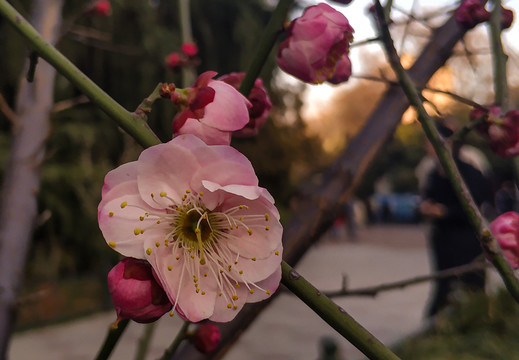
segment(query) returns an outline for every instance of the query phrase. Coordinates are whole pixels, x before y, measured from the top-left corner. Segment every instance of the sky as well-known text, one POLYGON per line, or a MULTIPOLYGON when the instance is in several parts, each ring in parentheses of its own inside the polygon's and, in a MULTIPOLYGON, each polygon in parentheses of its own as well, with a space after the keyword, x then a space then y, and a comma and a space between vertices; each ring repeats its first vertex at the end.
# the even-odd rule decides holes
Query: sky
MULTIPOLYGON (((370 0, 353 0, 348 6, 327 2, 346 16, 355 31, 354 36, 355 42, 375 37, 376 35, 369 16, 367 15, 366 10, 373 2, 370 0)), ((415 9, 440 9, 456 3, 452 0, 392 0, 397 7, 409 12, 415 3, 415 9)), ((513 9, 516 17, 514 22, 511 28, 505 31, 503 36, 504 42, 519 50, 519 0, 501 1, 505 7, 513 9)), ((307 94, 313 101, 307 101, 308 106, 305 110, 309 112, 316 111, 312 104, 319 104, 328 98, 334 90, 334 86, 324 85, 318 85, 310 86, 307 94)), ((350 55, 352 61, 353 73, 362 73, 362 62, 359 57, 359 51, 361 48, 368 49, 381 56, 384 56, 378 43, 373 45, 363 46, 352 48, 350 55)), ((402 13, 396 10, 392 13, 395 18, 401 17, 402 13)), ((312 0, 308 3, 315 3, 322 2, 312 0)))

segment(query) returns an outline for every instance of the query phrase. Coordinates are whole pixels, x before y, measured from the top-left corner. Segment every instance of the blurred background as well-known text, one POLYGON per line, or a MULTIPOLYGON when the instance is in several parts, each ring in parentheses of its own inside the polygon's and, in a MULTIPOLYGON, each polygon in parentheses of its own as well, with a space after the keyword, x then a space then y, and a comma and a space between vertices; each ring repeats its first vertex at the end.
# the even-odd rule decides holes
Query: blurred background
MULTIPOLYGON (((52 128, 42 169, 41 189, 38 196, 39 218, 26 270, 17 328, 24 329, 60 321, 110 308, 111 303, 105 283, 107 271, 118 261, 118 255, 105 244, 97 225, 97 211, 104 175, 119 164, 136 159, 142 149, 63 77, 57 73, 54 94, 55 101, 51 118, 52 128)), ((357 133, 387 88, 385 82, 362 79, 368 77, 393 79, 378 45, 352 46, 353 77, 347 84, 333 87, 322 85, 311 88, 277 71, 274 50, 261 74, 274 106, 267 124, 258 137, 233 140, 233 145, 246 155, 254 165, 262 186, 268 188, 276 200, 284 222, 290 217, 290 198, 308 183, 318 178, 357 133)), ((110 16, 96 16, 89 12, 94 2, 67 0, 63 12, 63 31, 57 45, 58 49, 126 109, 132 110, 161 82, 181 83, 180 73, 170 71, 165 65, 166 56, 181 47, 177 2, 160 0, 112 0, 110 16)), ((413 112, 409 109, 382 156, 378 157, 357 189, 352 203, 355 223, 360 227, 381 223, 418 223, 419 179, 416 174, 416 167, 425 155, 424 138, 413 112)), ((191 0, 193 36, 199 48, 197 73, 212 69, 221 75, 246 69, 262 31, 276 2, 263 0, 191 0)), ((466 35, 464 43, 456 47, 454 57, 430 80, 429 87, 452 92, 483 104, 492 102, 492 69, 486 29, 479 27, 466 35)), ((29 52, 23 40, 5 21, 0 18, 0 81, 0 180, 4 176, 14 128, 9 111, 15 105, 19 81, 25 74, 24 64, 29 52)), ((394 34, 405 63, 410 64, 431 33, 431 28, 423 23, 440 24, 455 6, 450 2, 431 8, 430 3, 394 1, 402 9, 395 12, 394 34), (407 12, 412 12, 420 21, 408 21, 407 12)), ((427 108, 435 116, 448 115, 459 128, 467 123, 470 108, 443 94, 425 91, 425 95, 432 105, 427 108)), ((513 179, 510 163, 495 156, 480 137, 472 133, 466 140, 484 154, 495 190, 503 180, 513 179)), ((158 101, 149 118, 150 126, 164 142, 171 138, 171 122, 176 110, 169 101, 158 101)), ((370 5, 370 1, 354 1, 353 7, 337 7, 350 18, 356 31, 355 43, 371 38, 365 9, 370 5)), ((512 101, 516 106, 519 94, 518 57, 516 48, 509 46, 505 36, 505 46, 510 57, 509 68, 512 101)), ((16 0, 10 1, 25 17, 30 18, 31 1, 16 0)), ((312 1, 299 1, 291 16, 299 14, 312 1)), ((346 220, 341 214, 334 229, 341 232, 346 220)), ((513 8, 514 0, 507 4, 513 8)))

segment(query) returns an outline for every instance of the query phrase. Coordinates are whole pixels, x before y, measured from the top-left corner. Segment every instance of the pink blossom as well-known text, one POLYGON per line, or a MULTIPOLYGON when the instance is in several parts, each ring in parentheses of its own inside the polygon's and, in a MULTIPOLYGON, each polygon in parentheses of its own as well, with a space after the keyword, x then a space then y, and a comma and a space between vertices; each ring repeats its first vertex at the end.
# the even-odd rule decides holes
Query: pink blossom
POLYGON ((496 238, 506 257, 514 269, 519 267, 519 215, 515 212, 506 212, 495 219, 490 225, 490 230, 496 238))
POLYGON ((148 260, 175 310, 183 318, 195 322, 205 319, 220 322, 231 321, 246 302, 258 302, 269 297, 278 287, 281 275, 282 229, 274 200, 267 190, 258 186, 258 180, 249 161, 235 149, 226 145, 208 145, 192 134, 174 138, 170 142, 151 147, 143 151, 138 160, 123 165, 107 173, 102 191, 102 200, 98 208, 99 226, 108 244, 122 255, 148 260))
POLYGON ((208 354, 214 351, 219 346, 221 338, 221 334, 219 329, 217 325, 207 322, 200 324, 194 333, 189 337, 189 339, 195 347, 197 349, 204 354, 208 354))
POLYGON ((306 8, 302 16, 292 21, 288 30, 288 37, 279 47, 277 60, 281 69, 305 82, 316 84, 333 79, 332 82, 346 81, 351 73, 351 65, 347 59, 349 48, 349 44, 353 39, 353 29, 346 18, 342 14, 325 3, 320 4, 306 8), (341 74, 336 74, 339 67, 341 74))
POLYGON ((485 8, 483 3, 479 0, 464 0, 456 10, 455 13, 455 17, 456 21, 465 27, 470 29, 474 27, 480 23, 488 21, 490 18, 490 14, 485 8))
MULTIPOLYGON (((519 110, 512 110, 508 112, 503 116, 499 107, 494 106, 489 109, 485 119, 485 122, 477 127, 478 131, 488 140, 489 145, 495 153, 504 158, 510 158, 519 155, 519 110)), ((471 112, 470 117, 473 121, 486 113, 480 109, 476 109, 471 112)))
POLYGON ((216 72, 209 71, 200 75, 193 88, 185 89, 182 95, 179 91, 172 97, 172 101, 179 105, 182 110, 174 117, 172 125, 174 136, 185 134, 194 134, 210 145, 226 145, 230 144, 232 132, 243 128, 249 121, 249 113, 248 108, 252 106, 248 100, 234 88, 225 82, 211 79, 216 75, 216 72))
MULTIPOLYGON (((233 132, 233 136, 242 137, 249 137, 257 135, 261 127, 265 124, 272 106, 266 90, 261 79, 257 78, 252 89, 251 90, 248 99, 252 105, 249 109, 249 121, 245 127, 240 130, 233 132)), ((230 74, 221 76, 218 80, 223 81, 238 90, 245 76, 245 73, 232 73, 230 74)))
POLYGON ((111 294, 113 303, 119 320, 128 318, 140 323, 147 323, 155 321, 171 309, 172 306, 166 294, 154 278, 151 267, 146 261, 130 258, 125 258, 118 263, 108 274, 108 287, 111 294))
POLYGON ((197 45, 193 42, 186 42, 188 43, 183 43, 181 47, 181 51, 187 56, 189 57, 193 57, 198 54, 198 49, 197 45))
POLYGON ((92 7, 88 12, 89 15, 94 16, 106 17, 110 15, 112 11, 110 1, 106 0, 100 0, 96 2, 95 2, 92 7))

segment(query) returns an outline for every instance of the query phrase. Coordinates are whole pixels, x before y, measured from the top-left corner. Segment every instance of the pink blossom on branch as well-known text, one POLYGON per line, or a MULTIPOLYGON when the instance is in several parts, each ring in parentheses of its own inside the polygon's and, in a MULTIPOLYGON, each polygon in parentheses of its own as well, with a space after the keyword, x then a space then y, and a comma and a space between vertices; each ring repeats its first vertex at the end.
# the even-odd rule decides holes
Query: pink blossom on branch
POLYGON ((249 161, 235 149, 225 145, 209 146, 193 135, 183 135, 175 138, 169 142, 151 147, 143 151, 138 160, 121 166, 107 174, 98 211, 99 226, 108 244, 122 255, 148 260, 173 306, 173 310, 185 319, 195 322, 205 319, 220 322, 231 321, 245 303, 267 299, 277 288, 281 279, 282 229, 274 200, 267 190, 258 186, 258 180, 249 161))
POLYGON ((197 55, 198 53, 198 49, 197 45, 193 42, 186 42, 188 43, 183 43, 181 46, 181 50, 185 55, 189 57, 193 57, 197 55))
POLYGON ((474 27, 480 23, 488 21, 490 18, 490 14, 485 8, 484 4, 479 0, 464 0, 456 10, 455 13, 455 17, 456 21, 465 27, 469 29, 474 27))
POLYGON ((230 144, 232 132, 242 129, 249 121, 249 112, 248 108, 252 106, 250 102, 232 86, 222 81, 211 79, 218 73, 209 71, 200 75, 193 87, 174 93, 171 98, 174 103, 180 106, 180 110, 173 120, 172 127, 174 136, 186 134, 194 134, 208 144, 213 145, 226 145, 230 144))
POLYGON ((519 214, 512 212, 506 212, 495 219, 490 225, 490 229, 502 249, 504 254, 514 269, 519 268, 519 214))
POLYGON ((485 122, 477 127, 478 131, 488 140, 489 145, 495 153, 504 158, 510 158, 519 155, 519 110, 512 110, 503 115, 502 115, 500 107, 494 106, 489 109, 487 113, 480 109, 473 110, 470 115, 470 119, 473 121, 482 115, 485 116, 485 122))
POLYGON ((286 72, 305 82, 316 84, 328 81, 334 84, 348 80, 351 73, 351 64, 348 57, 349 44, 353 39, 353 30, 345 16, 325 3, 320 4, 306 8, 302 16, 292 21, 288 29, 287 39, 280 45, 277 58, 279 67, 286 72))
MULTIPOLYGON (((249 109, 249 122, 241 129, 233 132, 233 136, 240 137, 249 137, 257 135, 261 127, 265 124, 272 106, 266 90, 261 79, 257 78, 251 91, 248 98, 252 105, 249 109)), ((223 81, 238 90, 245 76, 245 73, 232 73, 230 74, 221 76, 218 80, 223 81)))
POLYGON ((150 265, 146 261, 130 258, 125 258, 118 263, 108 274, 108 286, 117 315, 119 320, 126 319, 131 319, 140 323, 147 323, 155 321, 171 309, 172 305, 164 291, 155 279, 150 265))

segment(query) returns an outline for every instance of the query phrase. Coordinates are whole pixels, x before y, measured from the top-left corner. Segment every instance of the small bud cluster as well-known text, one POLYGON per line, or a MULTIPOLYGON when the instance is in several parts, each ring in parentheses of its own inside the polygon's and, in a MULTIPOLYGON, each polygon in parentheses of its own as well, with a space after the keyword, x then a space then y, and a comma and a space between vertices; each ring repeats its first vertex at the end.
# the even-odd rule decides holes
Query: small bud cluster
POLYGON ((169 53, 165 60, 165 64, 168 69, 174 72, 179 71, 182 67, 191 66, 195 67, 199 65, 199 60, 196 56, 198 53, 198 49, 197 45, 193 42, 191 42, 182 44, 180 53, 177 51, 169 53))
MULTIPOLYGON (((491 15, 485 8, 484 4, 479 0, 464 0, 456 10, 455 15, 457 22, 466 28, 470 29, 481 23, 489 21, 491 15)), ((513 11, 502 7, 501 10, 501 29, 507 29, 512 25, 514 16, 513 11)))

